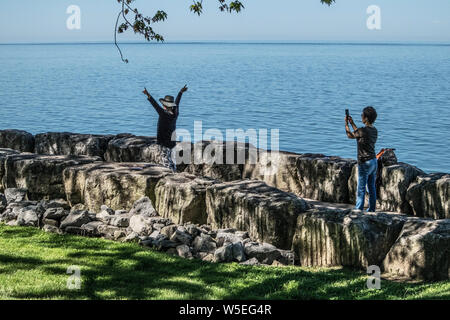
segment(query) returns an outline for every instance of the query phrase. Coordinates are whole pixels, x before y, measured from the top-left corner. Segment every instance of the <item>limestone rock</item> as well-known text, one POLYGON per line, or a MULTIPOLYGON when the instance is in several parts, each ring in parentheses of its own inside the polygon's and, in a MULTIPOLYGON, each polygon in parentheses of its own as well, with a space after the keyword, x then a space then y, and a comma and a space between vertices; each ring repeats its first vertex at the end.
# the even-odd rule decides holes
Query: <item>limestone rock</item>
POLYGON ((300 178, 298 174, 297 163, 301 155, 294 153, 280 151, 276 152, 267 151, 257 149, 257 157, 251 157, 247 160, 243 169, 243 178, 254 179, 260 180, 265 182, 270 186, 272 186, 284 191, 293 193, 297 195, 302 195, 303 189, 300 178))
POLYGON ((216 262, 229 262, 233 261, 233 244, 227 244, 219 248, 215 251, 214 256, 216 262))
POLYGON ((256 258, 259 263, 266 264, 272 264, 274 260, 277 260, 281 258, 281 251, 271 244, 263 243, 250 242, 245 244, 244 249, 246 255, 249 259, 256 258))
POLYGON ((302 266, 324 267, 339 266, 349 266, 363 268, 372 265, 380 266, 385 256, 398 237, 405 221, 405 216, 378 212, 374 213, 363 214, 348 210, 327 210, 321 209, 301 214, 298 218, 297 227, 292 246, 293 250, 298 257, 302 266))
POLYGON ((5 194, 0 193, 0 216, 6 208, 7 204, 7 200, 5 196, 3 195, 5 194))
POLYGON ((43 231, 47 232, 60 234, 62 233, 60 229, 57 227, 50 225, 44 225, 42 229, 43 231))
POLYGON ((104 204, 115 210, 130 210, 134 202, 144 197, 148 197, 155 203, 155 187, 158 181, 166 175, 171 173, 171 170, 160 166, 146 163, 95 163, 82 166, 73 167, 64 171, 64 183, 68 201, 72 204, 79 203, 84 203, 91 211, 98 212, 102 204, 104 204))
POLYGON ((24 226, 33 226, 35 227, 39 225, 39 220, 38 213, 31 207, 26 207, 21 210, 17 217, 17 225, 24 226))
POLYGON ((35 135, 35 153, 41 154, 58 155, 76 155, 97 156, 103 158, 105 152, 107 148, 109 140, 110 140, 115 136, 109 135, 101 135, 83 134, 64 132, 49 132, 35 135))
POLYGON ((128 227, 129 225, 130 217, 131 216, 122 214, 123 215, 114 215, 109 221, 109 225, 119 227, 128 227))
POLYGON ((0 148, 0 192, 4 192, 4 188, 3 181, 2 183, 5 174, 5 170, 4 166, 6 159, 9 155, 13 155, 21 153, 20 152, 10 149, 0 148))
POLYGON ((27 154, 18 154, 16 155, 8 155, 4 162, 4 175, 2 183, 4 188, 24 188, 28 190, 28 197, 33 200, 66 198, 63 182, 63 177, 62 173, 64 169, 77 165, 94 162, 100 159, 96 157, 76 156, 58 156, 27 154))
POLYGON ((450 219, 450 174, 440 173, 435 173, 431 174, 418 176, 414 182, 408 187, 406 195, 406 199, 411 207, 414 215, 421 217, 427 217, 437 219, 450 219))
POLYGON ((134 232, 140 235, 147 235, 151 233, 152 229, 152 225, 151 221, 149 217, 144 215, 132 215, 129 221, 129 226, 133 232, 134 232))
POLYGON ((206 252, 210 253, 214 252, 217 248, 216 242, 213 240, 211 236, 202 233, 201 235, 196 237, 192 243, 193 247, 196 252, 206 252))
POLYGON ((59 221, 53 219, 49 219, 43 218, 42 220, 42 224, 44 225, 48 225, 56 227, 59 227, 59 221))
POLYGON ((242 262, 246 260, 245 250, 244 249, 244 244, 243 246, 242 242, 235 242, 233 243, 232 244, 232 253, 233 261, 242 262))
POLYGON ((105 153, 105 160, 109 162, 153 162, 151 160, 157 160, 155 159, 149 159, 148 154, 146 158, 143 155, 143 149, 152 145, 156 145, 156 137, 135 136, 131 134, 123 133, 116 136, 108 142, 107 149, 105 153))
POLYGON ((266 185, 263 181, 246 180, 245 181, 229 182, 214 185, 207 188, 206 198, 208 217, 208 222, 215 228, 234 228, 240 230, 246 230, 252 239, 273 244, 280 248, 286 249, 290 249, 292 238, 294 232, 297 216, 302 212, 309 208, 308 204, 303 200, 294 195, 266 185))
POLYGON ((6 130, 0 130, 0 148, 7 148, 23 152, 34 152, 34 138, 32 134, 22 130, 8 129, 6 130))
POLYGON ((103 225, 103 223, 99 221, 92 221, 82 225, 81 228, 85 233, 85 235, 94 236, 99 236, 100 234, 98 228, 103 225))
POLYGON ((155 187, 156 201, 155 205, 156 209, 160 215, 171 219, 178 224, 182 224, 189 221, 193 223, 203 224, 207 222, 206 205, 206 188, 214 184, 217 181, 207 178, 197 177, 194 175, 186 173, 179 173, 168 175, 161 179, 155 187))
POLYGON ((427 220, 423 219, 409 218, 404 225, 402 230, 397 240, 391 248, 383 262, 383 268, 387 274, 404 278, 423 280, 450 280, 450 219, 438 220, 427 220))
POLYGON ((27 189, 19 188, 8 188, 6 189, 5 190, 5 195, 7 203, 14 202, 19 202, 27 200, 27 189))
POLYGON ((245 265, 252 266, 261 265, 261 264, 258 260, 257 258, 252 258, 250 259, 240 263, 241 265, 245 265))
POLYGON ((297 161, 298 174, 302 188, 301 196, 307 198, 326 202, 345 203, 349 203, 348 181, 351 175, 352 169, 356 162, 355 160, 345 159, 338 157, 332 157, 314 154, 303 154, 297 161))
POLYGON ((60 221, 66 217, 69 213, 68 211, 61 207, 57 208, 50 208, 46 210, 43 216, 44 219, 52 219, 58 221, 60 221))
POLYGON ((132 208, 130 211, 130 215, 135 215, 137 214, 146 216, 151 217, 153 217, 157 215, 157 213, 154 208, 151 201, 148 197, 142 197, 134 203, 132 208))
POLYGON ((91 221, 91 219, 88 211, 84 210, 82 211, 78 211, 70 212, 70 214, 65 218, 61 221, 61 223, 60 228, 64 230, 66 228, 70 226, 71 227, 81 227, 82 225, 87 223, 91 221))
POLYGON ((177 226, 173 224, 174 225, 170 225, 163 227, 160 231, 160 233, 165 235, 168 238, 170 238, 177 229, 177 226))
POLYGON ((177 252, 180 257, 191 259, 192 257, 192 253, 188 245, 183 244, 176 247, 177 252))
POLYGON ((178 227, 175 231, 170 238, 171 241, 178 242, 188 245, 193 241, 192 236, 186 231, 184 227, 178 227))

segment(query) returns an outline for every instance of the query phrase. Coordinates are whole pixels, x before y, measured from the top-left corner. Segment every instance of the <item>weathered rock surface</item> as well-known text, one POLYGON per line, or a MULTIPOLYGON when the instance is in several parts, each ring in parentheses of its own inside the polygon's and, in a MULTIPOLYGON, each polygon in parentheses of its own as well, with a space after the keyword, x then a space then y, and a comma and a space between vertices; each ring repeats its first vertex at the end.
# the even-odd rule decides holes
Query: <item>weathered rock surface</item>
POLYGON ((0 148, 0 191, 2 192, 4 191, 4 187, 2 182, 5 174, 5 166, 4 166, 7 156, 10 155, 18 154, 21 153, 15 150, 11 149, 0 148))
POLYGON ((397 276, 401 278, 405 277, 410 279, 427 280, 450 280, 450 220, 429 220, 409 218, 404 225, 402 231, 397 240, 388 253, 383 263, 383 267, 386 273, 390 275, 397 276))
POLYGON ((145 163, 95 163, 91 164, 69 168, 63 172, 65 190, 69 204, 84 203, 88 209, 94 212, 98 212, 101 206, 105 204, 113 209, 124 209, 129 210, 135 201, 145 196, 149 197, 154 203, 155 199, 155 187, 158 181, 172 171, 157 165, 145 163))
MULTIPOLYGON (((425 173, 416 167, 402 162, 395 165, 382 167, 382 180, 377 197, 377 210, 381 210, 405 213, 406 214, 411 214, 412 210, 406 198, 406 194, 409 186, 415 180, 418 175, 424 175, 425 173)), ((348 184, 350 195, 350 203, 356 203, 356 195, 358 171, 357 166, 354 166, 351 177, 349 180, 348 184)), ((368 196, 366 193, 366 199, 368 196)))
POLYGON ((114 138, 110 140, 108 144, 107 149, 104 156, 106 161, 113 162, 151 162, 155 163, 157 159, 152 152, 145 152, 143 150, 156 144, 156 137, 136 136, 128 133, 124 133, 115 136, 114 138))
POLYGON ((303 200, 294 195, 269 186, 260 181, 246 180, 247 181, 228 182, 220 184, 216 184, 207 188, 206 198, 208 217, 208 222, 214 228, 235 228, 239 230, 246 230, 253 239, 273 244, 280 248, 286 249, 290 249, 293 234, 297 217, 302 212, 308 208, 308 204, 303 200))
POLYGON ((141 215, 151 217, 157 216, 158 214, 154 208, 151 201, 148 197, 143 197, 134 202, 134 203, 130 211, 130 215, 141 215))
POLYGON ((69 212, 63 208, 61 207, 57 208, 48 208, 45 212, 43 216, 44 219, 50 219, 59 221, 63 219, 69 215, 69 212))
POLYGON ((47 133, 40 133, 35 136, 35 153, 41 154, 58 155, 76 155, 97 156, 103 158, 107 148, 109 140, 110 140, 115 136, 111 135, 101 135, 83 134, 64 132, 49 132, 47 133))
POLYGON ((435 173, 431 174, 418 176, 414 182, 408 187, 406 195, 406 199, 411 207, 414 215, 421 217, 427 217, 437 219, 450 219, 450 175, 443 173, 435 173))
POLYGON ((22 130, 8 129, 6 130, 0 130, 0 148, 7 148, 12 149, 23 152, 34 152, 34 138, 32 134, 22 130))
POLYGON ((156 201, 155 205, 156 209, 161 216, 169 218, 177 224, 182 224, 188 222, 203 224, 207 223, 206 202, 206 188, 217 181, 207 178, 198 177, 194 175, 186 173, 179 173, 166 176, 159 181, 155 188, 156 201))
POLYGON ((276 259, 280 258, 281 254, 280 253, 275 246, 265 243, 249 242, 245 244, 245 254, 251 259, 256 258, 259 263, 270 264, 276 259))
POLYGON ((296 231, 293 240, 292 248, 300 262, 302 266, 326 267, 335 266, 348 266, 364 268, 371 265, 376 265, 380 266, 383 260, 400 233, 406 216, 381 213, 360 214, 350 210, 325 210, 314 210, 301 214, 298 218, 296 231))
POLYGON ((77 211, 72 211, 68 216, 61 221, 60 228, 64 230, 65 228, 70 227, 80 227, 85 224, 90 222, 91 218, 88 211, 84 210, 75 210, 77 211))
POLYGON ((298 160, 301 156, 300 154, 285 152, 270 152, 262 150, 258 150, 256 162, 253 157, 247 161, 243 169, 243 179, 255 179, 263 181, 272 186, 284 191, 293 193, 297 195, 302 195, 303 189, 298 172, 297 164, 298 160))
POLYGON ((66 198, 62 173, 64 169, 81 164, 92 163, 101 159, 97 157, 77 156, 58 156, 42 155, 22 153, 23 154, 8 155, 4 162, 4 175, 2 181, 3 188, 23 188, 28 190, 28 195, 29 199, 35 200, 54 198, 66 198))
POLYGON ((27 200, 27 189, 19 188, 8 188, 6 189, 5 190, 5 196, 7 203, 14 202, 19 202, 27 200))
POLYGON ((299 196, 316 200, 330 202, 349 203, 348 181, 354 165, 357 161, 335 157, 331 157, 320 154, 299 154, 284 152, 275 152, 259 151, 258 156, 258 162, 255 164, 246 164, 244 168, 243 177, 265 181, 268 185, 273 186, 287 192, 292 192, 299 196))
POLYGON ((245 164, 251 156, 257 154, 257 149, 252 145, 248 143, 244 143, 233 141, 224 142, 216 141, 199 141, 191 146, 191 161, 189 165, 187 165, 184 171, 193 174, 223 181, 233 181, 242 179, 243 169, 245 164))
POLYGON ((298 174, 302 188, 301 196, 307 198, 326 202, 345 203, 349 203, 348 181, 351 175, 352 169, 356 162, 355 160, 345 159, 338 157, 330 157, 321 155, 309 154, 303 154, 297 161, 298 174))

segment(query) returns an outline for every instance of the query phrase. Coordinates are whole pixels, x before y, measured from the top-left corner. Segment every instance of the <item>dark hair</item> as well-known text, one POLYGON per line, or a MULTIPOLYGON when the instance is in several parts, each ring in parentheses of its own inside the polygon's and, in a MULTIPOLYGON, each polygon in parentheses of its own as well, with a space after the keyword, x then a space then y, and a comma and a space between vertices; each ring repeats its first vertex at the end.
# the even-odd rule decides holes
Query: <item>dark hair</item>
POLYGON ((375 109, 371 106, 369 106, 363 109, 363 114, 366 119, 367 117, 367 119, 371 124, 374 123, 377 117, 377 113, 375 109))

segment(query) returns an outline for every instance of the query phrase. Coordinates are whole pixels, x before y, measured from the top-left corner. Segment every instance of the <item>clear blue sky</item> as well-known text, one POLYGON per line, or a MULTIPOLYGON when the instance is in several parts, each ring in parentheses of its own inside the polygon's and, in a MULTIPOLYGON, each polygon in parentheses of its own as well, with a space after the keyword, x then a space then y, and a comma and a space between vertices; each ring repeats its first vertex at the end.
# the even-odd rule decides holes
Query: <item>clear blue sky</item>
MULTIPOLYGON (((166 41, 193 40, 246 40, 337 41, 352 41, 375 42, 379 41, 438 42, 450 42, 450 0, 339 0, 331 8, 320 4, 320 0, 243 0, 246 7, 242 13, 231 15, 218 12, 218 0, 204 0, 204 13, 200 18, 189 11, 190 0, 137 0, 136 4, 142 12, 151 15, 158 9, 164 9, 168 14, 168 20, 155 26, 156 30, 164 35, 166 41), (381 30, 368 30, 366 26, 367 15, 366 10, 369 5, 378 5, 381 9, 381 30)), ((110 41, 112 40, 115 18, 119 10, 119 5, 116 0, 2 0, 2 9, 0 13, 0 43, 110 41), (81 30, 69 30, 65 27, 68 16, 66 8, 73 3, 81 8, 81 30)), ((120 35, 120 40, 133 40, 140 39, 131 34, 120 35)))

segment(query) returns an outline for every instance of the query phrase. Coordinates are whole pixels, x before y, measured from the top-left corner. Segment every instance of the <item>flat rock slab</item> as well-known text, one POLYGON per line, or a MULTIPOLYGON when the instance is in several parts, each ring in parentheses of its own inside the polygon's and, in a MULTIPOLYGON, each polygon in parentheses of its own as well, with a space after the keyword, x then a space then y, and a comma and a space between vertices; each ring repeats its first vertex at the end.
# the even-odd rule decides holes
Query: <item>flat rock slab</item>
POLYGON ((393 277, 405 278, 415 280, 450 280, 450 219, 436 220, 429 220, 413 218, 409 218, 404 225, 401 233, 384 260, 383 267, 386 273, 393 277))
POLYGON ((255 179, 263 181, 269 185, 284 191, 293 193, 297 195, 301 195, 303 189, 298 175, 297 162, 301 155, 287 152, 273 152, 273 153, 262 150, 258 150, 256 162, 254 158, 249 158, 243 169, 243 178, 248 179, 255 179))
POLYGON ((293 240, 292 248, 300 262, 301 266, 320 267, 345 266, 364 268, 370 265, 376 265, 380 266, 383 260, 400 233, 406 217, 402 215, 379 213, 361 214, 351 210, 332 210, 321 209, 312 210, 302 214, 298 217, 297 226, 293 240))
POLYGON ((349 203, 349 198, 348 181, 351 175, 352 169, 357 162, 353 160, 314 154, 303 154, 297 161, 297 165, 298 175, 302 189, 301 196, 307 198, 313 199, 326 202, 345 203, 349 203))
POLYGON ((218 141, 199 141, 192 145, 191 144, 190 157, 187 156, 185 160, 190 159, 190 162, 184 170, 186 172, 219 180, 226 182, 229 181, 233 181, 242 179, 243 169, 245 164, 251 155, 253 150, 255 156, 258 150, 251 145, 252 144, 233 141, 224 142, 218 141))
POLYGON ((345 159, 338 157, 331 157, 320 154, 298 154, 286 152, 274 152, 260 151, 258 154, 258 162, 255 164, 247 163, 244 168, 243 177, 265 181, 267 184, 288 192, 292 192, 299 196, 321 201, 341 203, 349 203, 348 180, 356 161, 349 159, 345 159))
POLYGON ((78 155, 97 156, 103 158, 109 142, 114 136, 112 135, 103 135, 83 134, 64 132, 49 132, 47 133, 40 133, 35 136, 35 153, 41 154, 60 155, 78 155))
POLYGON ((96 163, 68 168, 63 174, 64 178, 64 184, 67 197, 70 204, 83 203, 91 212, 99 212, 102 205, 106 205, 114 210, 128 210, 132 208, 134 202, 147 195, 155 204, 155 186, 159 180, 172 172, 167 168, 152 164, 146 163, 105 163, 96 163))
POLYGON ((23 188, 28 190, 28 196, 30 200, 66 198, 65 194, 62 173, 64 169, 82 164, 90 163, 101 160, 97 157, 77 156, 62 156, 40 155, 28 153, 15 154, 7 155, 3 162, 3 167, 2 188, 23 188))
POLYGON ((254 180, 238 181, 215 184, 207 188, 206 195, 206 202, 208 217, 208 224, 212 224, 212 228, 234 228, 238 230, 248 231, 251 238, 259 241, 268 243, 283 249, 290 249, 296 222, 298 215, 306 210, 309 206, 305 201, 291 193, 284 192, 268 185, 263 182, 254 180))
POLYGON ((152 158, 152 154, 148 151, 145 158, 144 153, 144 149, 157 144, 156 137, 136 136, 131 134, 123 133, 118 135, 111 139, 108 143, 107 149, 104 156, 106 161, 113 162, 154 162, 152 158))
POLYGON ((34 152, 34 138, 32 134, 22 130, 8 129, 6 130, 0 130, 0 148, 7 148, 12 149, 23 152, 34 152))
POLYGON ((450 174, 440 173, 434 173, 432 174, 418 176, 414 182, 409 187, 406 194, 406 199, 411 207, 414 215, 417 216, 438 219, 450 219, 450 174))
POLYGON ((212 179, 200 177, 187 173, 178 173, 169 175, 161 179, 155 187, 156 203, 155 207, 157 212, 162 216, 170 219, 177 224, 183 224, 189 222, 200 224, 207 224, 206 201, 206 188, 218 182, 212 179))

